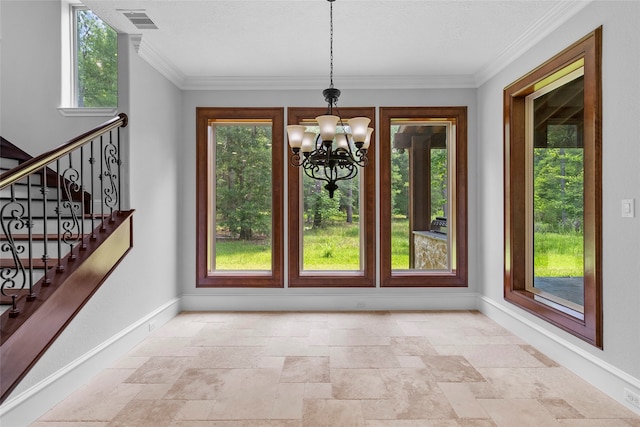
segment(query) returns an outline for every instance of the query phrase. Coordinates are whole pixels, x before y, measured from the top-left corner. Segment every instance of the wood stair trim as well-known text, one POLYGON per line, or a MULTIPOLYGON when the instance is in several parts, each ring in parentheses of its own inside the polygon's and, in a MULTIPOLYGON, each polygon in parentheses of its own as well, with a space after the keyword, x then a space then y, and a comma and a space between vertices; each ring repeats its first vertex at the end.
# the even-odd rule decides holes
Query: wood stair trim
POLYGON ((17 304, 21 314, 11 319, 9 310, 0 316, 0 376, 2 380, 0 386, 0 403, 4 402, 17 385, 102 284, 133 246, 133 210, 119 213, 114 217, 115 221, 106 223, 106 229, 97 233, 97 239, 85 238, 86 250, 76 250, 76 259, 72 261, 69 255, 62 260, 66 270, 51 276, 52 282, 49 286, 42 286, 42 279, 34 286, 35 300, 29 302, 25 297, 17 304))
MULTIPOLYGON (((32 259, 20 259, 21 262, 26 271, 31 267, 35 269, 44 269, 45 265, 44 261, 40 258, 36 258, 32 259)), ((0 268, 15 268, 15 264, 13 259, 0 259, 0 268)), ((56 258, 49 258, 46 265, 47 269, 49 269, 57 265, 58 259, 56 258)))

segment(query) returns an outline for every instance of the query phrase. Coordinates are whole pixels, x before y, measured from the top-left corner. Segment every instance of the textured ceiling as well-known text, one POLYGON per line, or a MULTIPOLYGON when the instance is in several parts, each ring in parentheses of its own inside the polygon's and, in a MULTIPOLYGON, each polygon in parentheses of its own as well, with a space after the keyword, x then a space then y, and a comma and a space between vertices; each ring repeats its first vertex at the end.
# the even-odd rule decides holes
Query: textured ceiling
MULTIPOLYGON (((468 1, 338 0, 333 3, 334 15, 334 80, 339 87, 373 87, 476 86, 496 72, 501 66, 567 20, 588 2, 581 0, 474 0, 468 1)), ((181 88, 216 87, 245 88, 274 87, 317 87, 318 82, 329 82, 329 2, 322 0, 171 0, 83 0, 85 4, 120 32, 143 35, 139 44, 140 54, 181 88), (124 17, 124 11, 145 12, 159 29, 140 30, 124 17)))

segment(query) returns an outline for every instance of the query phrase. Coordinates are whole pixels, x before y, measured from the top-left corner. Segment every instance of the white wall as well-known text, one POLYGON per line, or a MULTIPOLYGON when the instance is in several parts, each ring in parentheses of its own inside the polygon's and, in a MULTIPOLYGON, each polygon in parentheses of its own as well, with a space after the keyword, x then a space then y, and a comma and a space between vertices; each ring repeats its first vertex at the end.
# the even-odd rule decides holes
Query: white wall
MULTIPOLYGON (((636 388, 640 383, 640 246, 640 218, 621 218, 621 199, 636 198, 636 210, 640 196, 640 56, 638 52, 640 33, 637 19, 640 15, 640 2, 597 1, 589 5, 568 22, 479 88, 478 93, 478 132, 480 144, 478 152, 478 249, 475 255, 478 259, 478 282, 484 309, 513 326, 520 324, 518 331, 524 338, 543 345, 558 359, 569 361, 571 352, 579 354, 630 382, 636 388), (503 173, 503 88, 601 25, 603 31, 603 271, 604 350, 595 348, 503 300, 503 173)), ((600 383, 613 395, 620 396, 623 389, 618 385, 600 383)), ((587 372, 587 380, 598 382, 597 378, 587 372)))
MULTIPOLYGON (((178 203, 178 154, 181 144, 181 93, 176 87, 138 57, 127 36, 119 36, 119 58, 121 62, 119 110, 129 115, 129 125, 124 132, 124 162, 128 172, 130 205, 135 211, 133 219, 134 246, 127 256, 19 385, 7 401, 28 393, 30 388, 97 350, 108 341, 118 349, 114 336, 128 341, 118 350, 126 351, 149 332, 147 320, 166 309, 175 314, 179 308, 179 289, 177 285, 178 203)), ((60 7, 58 1, 8 1, 2 0, 2 133, 6 138, 36 154, 58 145, 109 118, 64 117, 57 111, 60 89, 60 7)), ((54 394, 53 399, 59 399, 79 385, 72 382, 54 394)), ((20 410, 24 415, 37 414, 39 406, 31 401, 31 406, 20 410)), ((95 369, 101 369, 109 360, 103 358, 95 369)), ((90 375, 93 371, 84 363, 85 375, 90 375)))
MULTIPOLYGON (((325 106, 321 87, 317 90, 279 91, 186 91, 183 95, 184 104, 183 115, 183 145, 181 151, 181 166, 185 173, 180 174, 180 202, 181 208, 178 224, 180 231, 179 272, 184 309, 228 309, 267 310, 291 309, 295 310, 348 309, 362 308, 363 303, 366 309, 414 309, 447 308, 474 309, 476 305, 476 259, 472 252, 469 258, 469 288, 407 289, 354 289, 350 288, 274 289, 213 289, 196 288, 195 267, 195 225, 196 215, 195 181, 196 147, 195 143, 196 107, 284 107, 325 106)), ((476 181, 472 178, 476 175, 477 139, 475 130, 477 126, 476 89, 386 90, 355 90, 343 89, 339 107, 367 106, 468 106, 468 159, 469 191, 468 216, 470 220, 468 238, 470 248, 476 245, 476 181)), ((339 77, 335 86, 340 87, 339 77)))

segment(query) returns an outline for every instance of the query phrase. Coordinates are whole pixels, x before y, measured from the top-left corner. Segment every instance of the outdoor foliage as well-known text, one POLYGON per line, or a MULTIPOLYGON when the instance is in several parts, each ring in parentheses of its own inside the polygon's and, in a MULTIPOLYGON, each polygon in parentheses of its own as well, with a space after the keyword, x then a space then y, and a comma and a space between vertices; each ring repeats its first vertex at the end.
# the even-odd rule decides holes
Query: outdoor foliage
POLYGON ((80 9, 76 12, 77 62, 77 107, 117 107, 118 68, 117 49, 117 33, 90 10, 80 9))
POLYGON ((257 238, 270 239, 272 217, 271 154, 271 126, 245 126, 237 125, 235 126, 216 126, 216 221, 220 233, 225 233, 231 238, 246 240, 257 238))

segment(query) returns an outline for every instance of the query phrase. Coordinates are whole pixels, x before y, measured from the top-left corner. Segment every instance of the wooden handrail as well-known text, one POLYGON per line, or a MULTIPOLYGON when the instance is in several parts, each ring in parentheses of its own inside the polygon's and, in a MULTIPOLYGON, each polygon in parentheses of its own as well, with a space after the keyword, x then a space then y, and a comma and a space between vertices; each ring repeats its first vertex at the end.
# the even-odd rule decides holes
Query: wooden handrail
POLYGON ((126 127, 128 122, 127 114, 121 113, 120 114, 95 128, 73 139, 50 151, 33 158, 17 166, 4 174, 0 175, 0 190, 3 189, 24 177, 33 173, 50 163, 66 155, 90 141, 118 127, 126 127))

